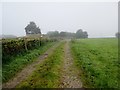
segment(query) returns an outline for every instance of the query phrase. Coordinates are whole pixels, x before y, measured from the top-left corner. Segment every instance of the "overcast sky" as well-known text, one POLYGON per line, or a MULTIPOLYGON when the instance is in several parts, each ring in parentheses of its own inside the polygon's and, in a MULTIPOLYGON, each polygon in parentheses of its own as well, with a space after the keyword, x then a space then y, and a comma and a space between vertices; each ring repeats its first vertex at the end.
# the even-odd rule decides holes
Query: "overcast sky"
POLYGON ((30 2, 20 2, 22 3, 14 2, 6 2, 2 3, 2 34, 10 34, 18 36, 22 36, 25 35, 25 31, 24 29, 30 21, 34 21, 40 28, 42 32, 42 33, 46 33, 49 31, 55 31, 53 30, 62 31, 75 32, 79 29, 83 29, 83 30, 88 32, 90 38, 91 37, 104 37, 115 36, 115 34, 118 30, 118 3, 116 2, 30 2))

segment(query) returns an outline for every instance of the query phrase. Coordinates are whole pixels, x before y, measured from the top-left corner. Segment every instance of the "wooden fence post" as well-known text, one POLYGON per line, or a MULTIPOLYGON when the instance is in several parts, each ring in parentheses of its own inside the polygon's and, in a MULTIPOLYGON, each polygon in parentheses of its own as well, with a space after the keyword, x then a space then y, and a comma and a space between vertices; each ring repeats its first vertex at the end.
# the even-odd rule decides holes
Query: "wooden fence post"
POLYGON ((41 33, 39 37, 40 47, 41 45, 41 33))
POLYGON ((27 45, 27 38, 25 36, 24 40, 25 46, 25 50, 27 51, 28 50, 27 45))

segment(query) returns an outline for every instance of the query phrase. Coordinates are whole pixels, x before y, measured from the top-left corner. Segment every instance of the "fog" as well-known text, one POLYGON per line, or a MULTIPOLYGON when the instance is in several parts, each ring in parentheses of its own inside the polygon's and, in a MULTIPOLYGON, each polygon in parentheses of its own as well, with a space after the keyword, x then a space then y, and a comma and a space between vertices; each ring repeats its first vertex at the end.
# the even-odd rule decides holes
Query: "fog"
POLYGON ((2 4, 2 34, 10 34, 18 36, 24 36, 25 34, 25 29, 24 29, 30 21, 34 21, 36 24, 36 25, 40 27, 42 33, 44 34, 48 32, 49 31, 56 31, 54 30, 61 31, 75 32, 79 29, 83 29, 85 31, 87 31, 90 38, 93 37, 114 37, 116 32, 118 32, 118 3, 116 2, 33 2, 30 3, 26 2, 17 3, 19 2, 5 2, 3 3, 2 4))

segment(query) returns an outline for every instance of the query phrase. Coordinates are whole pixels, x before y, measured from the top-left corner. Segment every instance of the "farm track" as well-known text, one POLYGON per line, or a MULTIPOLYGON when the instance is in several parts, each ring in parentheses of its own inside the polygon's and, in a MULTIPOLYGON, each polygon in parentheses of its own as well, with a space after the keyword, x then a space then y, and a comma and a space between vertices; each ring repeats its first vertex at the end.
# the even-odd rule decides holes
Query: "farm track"
MULTIPOLYGON (((71 41, 67 40, 66 40, 64 44, 63 54, 64 52, 63 59, 63 63, 61 67, 61 75, 63 75, 59 78, 61 79, 60 82, 61 82, 59 86, 59 88, 82 88, 82 83, 80 79, 80 73, 76 66, 75 66, 71 52, 69 42, 71 41)), ((2 88, 14 88, 24 80, 30 75, 31 75, 34 70, 36 70, 36 66, 45 60, 48 56, 52 55, 55 49, 57 49, 57 48, 60 44, 60 42, 58 43, 46 51, 44 54, 40 55, 40 56, 36 61, 31 64, 27 66, 12 79, 8 81, 9 82, 3 84, 2 88)))
POLYGON ((62 81, 60 87, 61 88, 81 88, 82 86, 82 82, 80 80, 80 74, 79 76, 80 72, 79 71, 74 64, 70 49, 69 41, 67 40, 65 44, 64 51, 64 61, 62 70, 62 74, 61 81, 62 81))
POLYGON ((26 66, 22 71, 17 74, 14 78, 10 80, 6 83, 5 82, 2 86, 2 88, 15 88, 16 86, 17 85, 24 80, 36 69, 36 65, 37 65, 44 61, 44 59, 46 59, 49 55, 53 55, 52 54, 57 47, 58 47, 60 43, 57 43, 57 44, 53 46, 49 49, 43 54, 39 56, 37 60, 31 64, 26 66))

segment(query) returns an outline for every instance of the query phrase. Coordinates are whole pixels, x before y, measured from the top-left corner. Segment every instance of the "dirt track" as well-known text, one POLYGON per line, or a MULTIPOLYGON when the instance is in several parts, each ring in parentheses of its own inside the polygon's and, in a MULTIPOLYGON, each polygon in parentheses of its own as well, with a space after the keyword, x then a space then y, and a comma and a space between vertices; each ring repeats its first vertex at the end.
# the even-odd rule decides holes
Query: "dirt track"
POLYGON ((63 70, 61 79, 62 81, 60 87, 61 88, 81 88, 82 87, 82 83, 81 83, 79 75, 79 71, 75 66, 73 62, 73 60, 70 49, 69 42, 67 39, 64 49, 64 59, 63 70))

